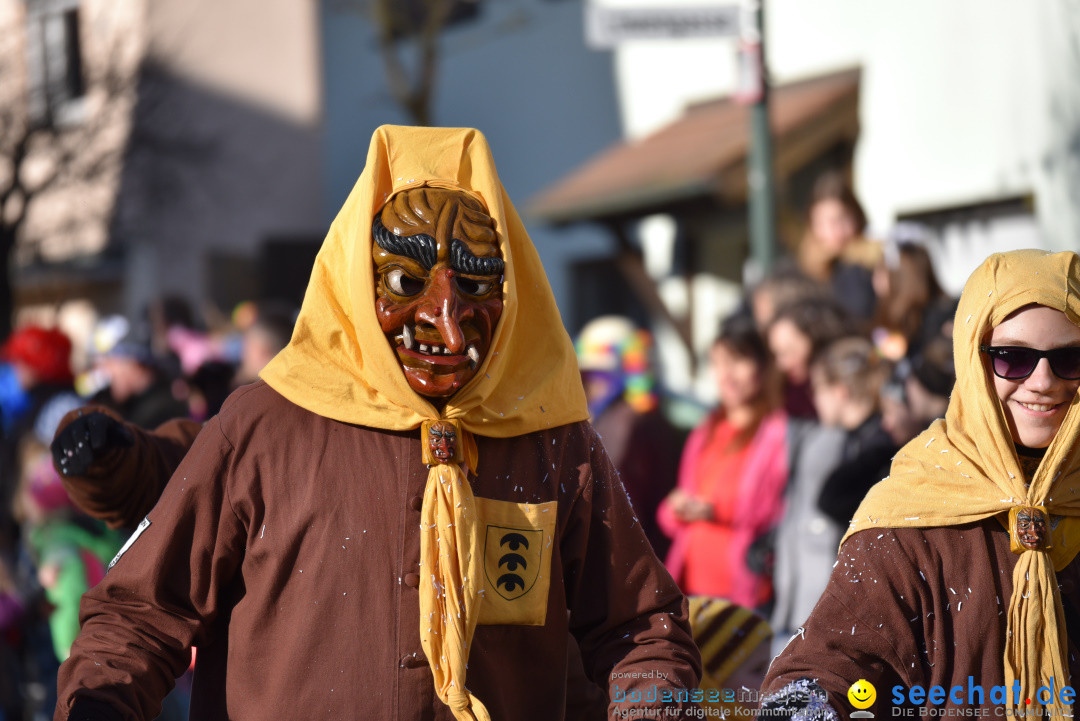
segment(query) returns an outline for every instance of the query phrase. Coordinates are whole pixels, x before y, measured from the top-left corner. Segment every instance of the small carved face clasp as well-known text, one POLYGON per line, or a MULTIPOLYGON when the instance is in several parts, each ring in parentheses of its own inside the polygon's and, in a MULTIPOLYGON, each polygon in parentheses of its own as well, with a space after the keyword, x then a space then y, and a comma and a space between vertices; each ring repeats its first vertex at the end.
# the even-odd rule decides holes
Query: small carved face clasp
POLYGON ((438 421, 425 425, 427 440, 428 462, 447 464, 460 461, 458 432, 455 424, 445 421, 438 421))
POLYGON ((1044 508, 1031 506, 1019 507, 1014 512, 1013 534, 1016 544, 1026 550, 1044 550, 1049 548, 1048 537, 1048 521, 1044 508))
POLYGON ((456 432, 452 425, 441 423, 437 423, 432 426, 429 432, 429 444, 431 449, 432 455, 442 463, 448 463, 456 454, 456 445, 457 441, 456 432))
POLYGON ((1017 535, 1021 545, 1033 550, 1043 546, 1046 530, 1046 519, 1040 510, 1033 508, 1022 508, 1017 515, 1017 535))

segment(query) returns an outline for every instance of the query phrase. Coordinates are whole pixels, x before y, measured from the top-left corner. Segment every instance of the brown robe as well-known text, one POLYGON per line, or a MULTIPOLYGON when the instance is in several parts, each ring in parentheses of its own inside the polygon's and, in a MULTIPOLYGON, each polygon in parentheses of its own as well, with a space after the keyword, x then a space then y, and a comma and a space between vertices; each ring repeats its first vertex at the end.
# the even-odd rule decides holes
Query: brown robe
MULTIPOLYGON (((150 523, 100 584, 83 598, 82 632, 60 674, 57 719, 66 719, 74 699, 103 703, 123 719, 152 718, 175 676, 184 670, 189 645, 199 646, 190 715, 203 721, 288 718, 452 719, 449 709, 436 699, 431 675, 418 638, 419 524, 422 494, 427 479, 418 432, 395 432, 349 425, 311 414, 260 382, 239 390, 201 433, 148 517, 150 523)), ((688 629, 684 599, 648 545, 599 440, 586 422, 507 439, 477 438, 481 466, 471 482, 476 496, 526 503, 558 501, 547 618, 544 626, 479 626, 470 653, 467 683, 496 719, 561 719, 564 711, 568 630, 578 638, 588 673, 603 685, 616 678, 621 689, 696 688, 701 665, 688 629)))
MULTIPOLYGON (((879 718, 892 716, 894 706, 926 706, 936 712, 946 708, 985 708, 991 718, 1004 710, 1001 704, 991 702, 991 687, 1004 685, 1003 654, 1013 570, 1018 557, 1010 551, 1008 533, 997 519, 989 518, 976 523, 948 527, 868 529, 851 536, 841 548, 827 588, 802 629, 773 662, 761 690, 765 698, 798 678, 812 679, 829 693, 829 704, 845 720, 854 709, 846 698, 849 687, 859 679, 866 679, 876 688, 877 702, 869 710, 879 718), (941 703, 910 703, 908 692, 916 684, 925 690, 941 685, 947 694, 953 686, 963 686, 961 705, 946 697, 941 703), (969 681, 983 687, 982 703, 974 692, 969 705, 969 681), (893 703, 896 692, 905 699, 903 704, 893 703)), ((1071 635, 1080 630, 1068 622, 1070 616, 1080 618, 1080 562, 1075 560, 1057 575, 1071 635)), ((1073 681, 1080 670, 1080 650, 1070 637, 1068 661, 1073 681)), ((1070 681, 1055 679, 1056 694, 1070 681)))

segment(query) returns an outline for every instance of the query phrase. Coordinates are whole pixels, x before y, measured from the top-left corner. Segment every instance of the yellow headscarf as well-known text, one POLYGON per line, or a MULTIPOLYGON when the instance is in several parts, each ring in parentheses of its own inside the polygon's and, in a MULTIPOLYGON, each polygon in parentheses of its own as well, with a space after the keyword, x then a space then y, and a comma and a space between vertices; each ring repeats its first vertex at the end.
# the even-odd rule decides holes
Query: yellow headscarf
MULTIPOLYGON (((512 437, 589 418, 572 344, 566 332, 538 256, 497 175, 485 137, 475 129, 382 126, 372 136, 365 168, 320 248, 291 342, 259 375, 291 402, 319 415, 349 423, 390 430, 411 430, 438 418, 454 420, 462 430, 466 465, 476 469, 475 443, 469 433, 495 437, 512 437), (411 389, 375 316, 376 286, 371 251, 373 218, 393 194, 421 185, 462 190, 481 200, 495 223, 504 262, 503 309, 489 352, 472 380, 448 401, 441 415, 432 404, 411 389)), ((439 696, 461 720, 490 718, 482 703, 465 690, 466 664, 484 585, 482 546, 471 488, 460 465, 431 465, 421 513, 420 632, 439 696)))
MULTIPOLYGON (((1033 303, 1063 311, 1071 322, 1080 326, 1080 257, 1070 251, 1053 254, 1032 249, 991 255, 970 277, 960 298, 953 331, 957 379, 945 418, 934 422, 927 430, 903 447, 894 460, 889 477, 874 486, 863 501, 841 544, 855 532, 876 527, 931 527, 963 524, 994 516, 1006 522, 1007 513, 1017 506, 1043 506, 1051 515, 1064 516, 1052 533, 1050 550, 1023 550, 1014 569, 1004 661, 1006 686, 1020 679, 1025 698, 1052 677, 1058 685, 1069 682, 1064 617, 1055 575, 1073 559, 1080 547, 1080 420, 1080 399, 1074 398, 1064 420, 1028 486, 1025 480, 1003 411, 978 348, 990 331, 1015 310, 1033 303)), ((1072 711, 1055 704, 1049 709, 1055 716, 1072 711)))

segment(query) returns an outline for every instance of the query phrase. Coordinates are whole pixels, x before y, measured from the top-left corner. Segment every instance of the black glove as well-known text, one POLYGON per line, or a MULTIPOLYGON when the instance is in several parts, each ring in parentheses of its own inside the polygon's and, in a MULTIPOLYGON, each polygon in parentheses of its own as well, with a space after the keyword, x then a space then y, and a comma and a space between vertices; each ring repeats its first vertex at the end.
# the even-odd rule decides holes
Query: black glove
POLYGON ((54 462, 60 473, 66 476, 82 476, 90 469, 92 465, 114 449, 130 447, 135 443, 131 433, 123 424, 104 413, 94 412, 77 417, 56 435, 51 445, 51 451, 54 462))
POLYGON ((110 706, 102 702, 84 697, 76 694, 67 719, 71 721, 119 721, 123 717, 110 706))

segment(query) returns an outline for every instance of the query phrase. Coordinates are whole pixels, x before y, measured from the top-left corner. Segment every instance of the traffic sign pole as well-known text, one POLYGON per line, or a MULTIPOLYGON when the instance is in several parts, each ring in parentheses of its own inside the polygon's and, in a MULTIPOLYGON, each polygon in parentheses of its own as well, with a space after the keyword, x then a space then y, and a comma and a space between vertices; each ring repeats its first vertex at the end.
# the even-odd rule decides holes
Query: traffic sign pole
POLYGON ((770 272, 775 264, 777 256, 776 212, 775 207, 772 141, 769 119, 769 83, 765 59, 764 0, 745 0, 743 29, 740 52, 742 65, 741 74, 744 84, 740 94, 750 106, 750 135, 747 166, 748 210, 751 255, 754 273, 759 280, 770 272))

